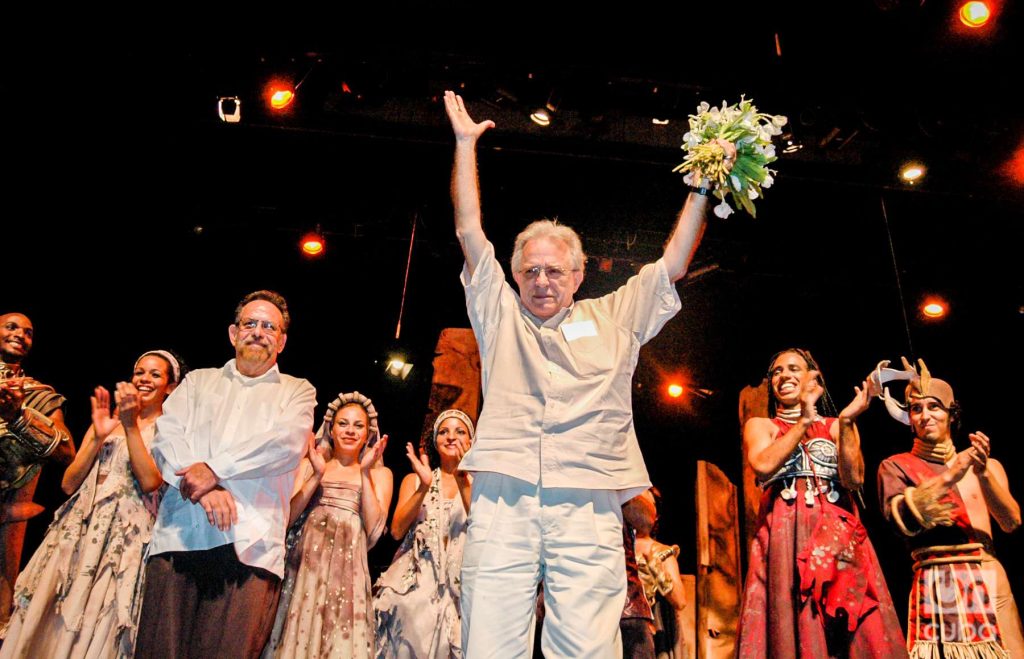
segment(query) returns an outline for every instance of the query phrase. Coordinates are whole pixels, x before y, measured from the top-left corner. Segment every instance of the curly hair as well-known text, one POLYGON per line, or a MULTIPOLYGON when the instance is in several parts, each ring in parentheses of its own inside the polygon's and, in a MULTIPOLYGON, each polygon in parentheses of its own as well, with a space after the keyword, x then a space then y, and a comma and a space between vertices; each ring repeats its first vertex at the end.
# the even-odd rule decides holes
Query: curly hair
POLYGON ((331 428, 337 411, 346 407, 353 406, 361 407, 367 418, 367 440, 362 451, 376 444, 380 435, 378 421, 378 414, 371 399, 357 391, 353 392, 342 392, 327 406, 321 425, 316 434, 316 445, 325 451, 329 460, 333 453, 333 443, 331 433, 331 428))

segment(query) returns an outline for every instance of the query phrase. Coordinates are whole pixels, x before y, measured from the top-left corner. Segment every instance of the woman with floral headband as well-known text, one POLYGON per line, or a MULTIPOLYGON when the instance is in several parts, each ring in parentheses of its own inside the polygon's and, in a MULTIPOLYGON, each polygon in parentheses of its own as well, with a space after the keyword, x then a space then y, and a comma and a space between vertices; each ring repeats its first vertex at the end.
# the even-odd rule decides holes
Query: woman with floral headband
POLYGON ((749 549, 749 565, 738 628, 737 656, 743 658, 786 657, 816 659, 820 657, 907 657, 904 639, 877 557, 860 520, 851 493, 863 485, 864 467, 855 419, 867 409, 878 385, 870 378, 855 388, 855 397, 836 417, 817 364, 807 350, 789 348, 777 354, 770 364, 769 418, 753 417, 746 422, 743 434, 745 456, 763 489, 756 534, 749 549), (825 417, 817 415, 818 400, 826 404, 825 417))
POLYGON ((310 439, 308 455, 300 464, 291 503, 285 579, 273 632, 263 656, 286 657, 342 657, 359 659, 371 656, 374 643, 374 624, 367 553, 383 532, 392 494, 392 473, 381 461, 388 435, 380 436, 376 411, 370 399, 358 392, 340 394, 329 406, 317 435, 310 439))
POLYGON ((1 657, 132 657, 141 607, 144 572, 143 557, 149 541, 164 483, 149 450, 164 401, 185 374, 181 360, 168 350, 147 351, 136 361, 131 382, 118 382, 114 395, 116 407, 111 413, 109 392, 99 385, 91 398, 92 423, 72 464, 66 469, 61 486, 71 497, 60 507, 40 546, 16 582, 13 612, 0 653, 1 657))
POLYGON ((474 435, 474 425, 466 413, 450 408, 437 416, 430 442, 417 455, 411 443, 406 446, 413 472, 404 477, 391 527, 392 536, 402 542, 389 569, 379 578, 374 607, 377 616, 377 657, 390 657, 444 659, 461 656, 460 570, 470 503, 471 476, 458 468, 462 458, 469 449, 474 435))

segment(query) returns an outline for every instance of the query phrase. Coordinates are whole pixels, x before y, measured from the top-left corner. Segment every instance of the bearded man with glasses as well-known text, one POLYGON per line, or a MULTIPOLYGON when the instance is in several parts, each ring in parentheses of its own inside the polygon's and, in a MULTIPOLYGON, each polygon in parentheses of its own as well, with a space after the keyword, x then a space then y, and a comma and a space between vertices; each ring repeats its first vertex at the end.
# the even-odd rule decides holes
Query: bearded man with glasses
POLYGON ((168 487, 161 501, 149 551, 145 589, 135 657, 258 657, 271 632, 284 571, 286 526, 295 474, 312 430, 316 391, 308 381, 280 373, 276 361, 285 346, 290 318, 286 300, 277 292, 262 290, 244 296, 227 331, 236 356, 222 367, 192 370, 166 401, 151 451, 168 487))

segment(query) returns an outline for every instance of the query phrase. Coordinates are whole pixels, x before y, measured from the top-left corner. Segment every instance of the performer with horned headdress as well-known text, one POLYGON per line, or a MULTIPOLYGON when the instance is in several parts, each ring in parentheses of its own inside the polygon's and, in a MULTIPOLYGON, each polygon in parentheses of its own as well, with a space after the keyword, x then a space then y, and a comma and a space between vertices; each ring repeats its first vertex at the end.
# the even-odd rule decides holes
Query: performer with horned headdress
POLYGON ((906 538, 915 565, 909 605, 907 642, 911 658, 951 657, 1024 657, 1024 640, 1020 618, 1003 567, 993 554, 990 517, 1006 532, 1011 532, 1021 525, 1020 507, 1011 495, 1004 467, 990 455, 991 439, 980 431, 968 434, 972 446, 958 453, 954 447, 952 435, 959 425, 962 410, 949 383, 933 377, 919 359, 920 373, 904 359, 904 372, 885 368, 889 362, 881 362, 873 377, 881 384, 894 380, 909 380, 903 405, 891 397, 887 388, 882 396, 892 416, 913 429, 914 439, 912 450, 892 456, 881 463, 878 476, 880 502, 884 516, 906 538))

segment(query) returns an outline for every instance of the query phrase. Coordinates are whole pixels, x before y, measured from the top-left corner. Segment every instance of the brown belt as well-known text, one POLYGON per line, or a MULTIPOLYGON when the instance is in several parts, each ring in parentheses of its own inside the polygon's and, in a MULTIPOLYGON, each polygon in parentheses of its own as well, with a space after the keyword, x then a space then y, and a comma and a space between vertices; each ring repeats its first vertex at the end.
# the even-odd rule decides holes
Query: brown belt
POLYGON ((911 555, 915 562, 912 569, 916 571, 921 568, 937 565, 947 564, 980 563, 984 560, 980 552, 984 549, 985 545, 981 543, 967 543, 955 545, 939 545, 921 548, 912 551, 911 555), (979 552, 969 555, 935 556, 935 554, 946 554, 955 552, 979 552))

